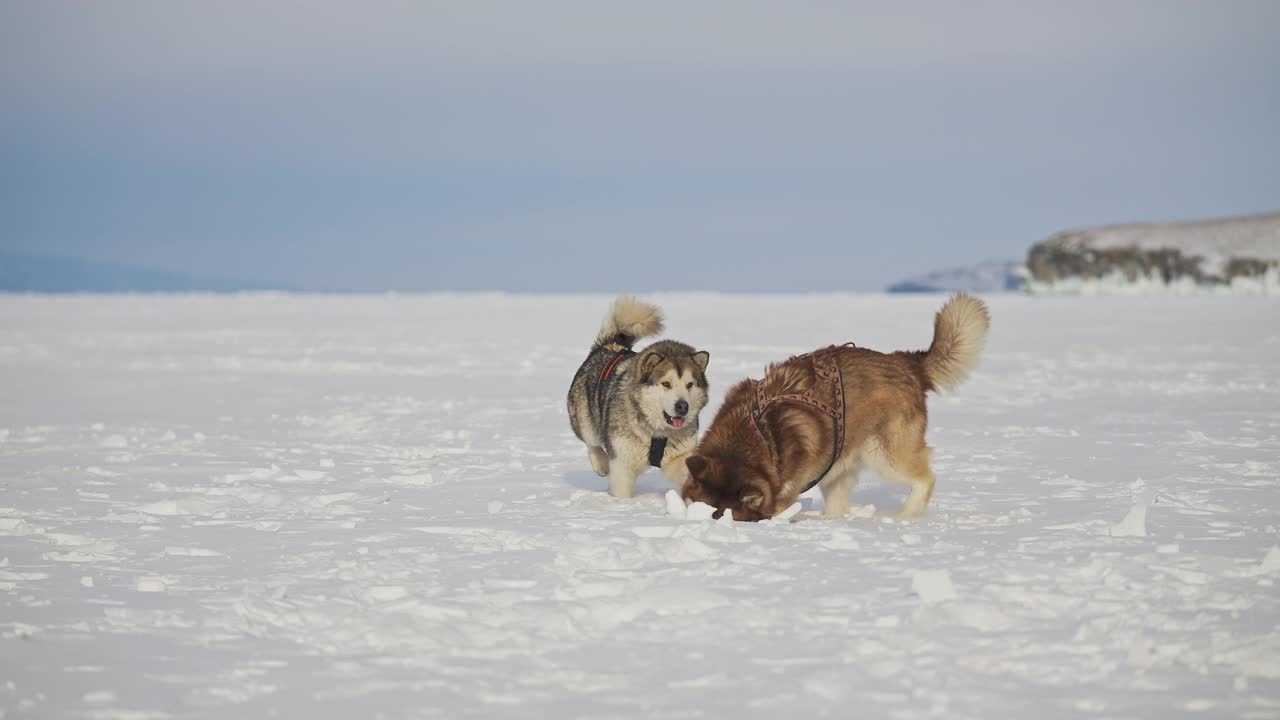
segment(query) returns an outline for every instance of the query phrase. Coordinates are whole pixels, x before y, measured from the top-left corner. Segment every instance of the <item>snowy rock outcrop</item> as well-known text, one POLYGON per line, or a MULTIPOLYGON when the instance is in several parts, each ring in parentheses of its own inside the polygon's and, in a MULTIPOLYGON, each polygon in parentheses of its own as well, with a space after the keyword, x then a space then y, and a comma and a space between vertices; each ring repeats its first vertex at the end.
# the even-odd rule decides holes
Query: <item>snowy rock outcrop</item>
POLYGON ((1178 223, 1116 225, 1059 233, 1031 247, 1027 262, 1027 288, 1033 293, 1075 293, 1230 292, 1280 294, 1280 213, 1243 217, 1178 223))
POLYGON ((993 260, 968 267, 947 269, 908 278, 889 286, 886 291, 893 293, 965 292, 980 292, 985 293, 1015 291, 1020 289, 1022 284, 1022 262, 993 260))

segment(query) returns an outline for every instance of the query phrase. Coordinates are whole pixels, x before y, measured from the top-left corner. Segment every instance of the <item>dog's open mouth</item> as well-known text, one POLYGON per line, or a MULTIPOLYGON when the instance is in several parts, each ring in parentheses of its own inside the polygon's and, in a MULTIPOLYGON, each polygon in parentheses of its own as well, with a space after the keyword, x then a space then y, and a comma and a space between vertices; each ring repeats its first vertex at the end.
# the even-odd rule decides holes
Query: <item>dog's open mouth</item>
POLYGON ((676 428, 682 428, 686 419, 682 416, 672 416, 664 412, 663 413, 665 421, 672 426, 676 428))

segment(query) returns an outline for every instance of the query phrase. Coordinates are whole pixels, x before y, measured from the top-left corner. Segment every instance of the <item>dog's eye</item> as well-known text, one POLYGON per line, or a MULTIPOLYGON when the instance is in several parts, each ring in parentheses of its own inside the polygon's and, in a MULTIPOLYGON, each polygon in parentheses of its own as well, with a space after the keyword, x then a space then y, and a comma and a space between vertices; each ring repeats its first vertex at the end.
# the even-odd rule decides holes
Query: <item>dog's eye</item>
POLYGON ((661 383, 664 388, 670 389, 672 386, 670 382, 668 381, 664 381, 661 383))
POLYGON ((687 383, 686 386, 687 389, 691 389, 693 387, 693 383, 691 381, 687 383))

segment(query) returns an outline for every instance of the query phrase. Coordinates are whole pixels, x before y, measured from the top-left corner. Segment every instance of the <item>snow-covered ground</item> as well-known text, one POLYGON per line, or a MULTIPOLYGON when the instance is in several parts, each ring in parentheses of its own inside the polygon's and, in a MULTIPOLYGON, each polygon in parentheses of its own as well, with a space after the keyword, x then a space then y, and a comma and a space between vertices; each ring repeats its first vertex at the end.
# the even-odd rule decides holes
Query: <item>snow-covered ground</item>
MULTIPOLYGON (((791 524, 675 520, 667 512, 662 478, 644 475, 636 500, 611 500, 568 427, 562 398, 609 297, 40 297, 0 296, 0 716, 38 718, 716 717, 1015 718, 1280 718, 1280 304, 1261 298, 1037 298, 992 295, 992 339, 980 370, 959 392, 930 404, 938 488, 928 515, 910 523, 887 518, 904 493, 865 477, 847 519, 815 518, 816 497, 791 524)), ((891 349, 927 346, 939 296, 680 297, 661 296, 673 335, 710 351, 713 398, 769 361, 834 341, 891 349)))

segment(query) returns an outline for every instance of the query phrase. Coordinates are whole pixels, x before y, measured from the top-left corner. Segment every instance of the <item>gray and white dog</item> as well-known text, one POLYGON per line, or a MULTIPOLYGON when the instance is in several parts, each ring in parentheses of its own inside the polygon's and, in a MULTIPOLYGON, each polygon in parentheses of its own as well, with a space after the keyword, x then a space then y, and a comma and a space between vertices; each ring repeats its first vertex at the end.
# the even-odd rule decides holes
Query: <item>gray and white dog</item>
POLYGON ((631 349, 638 339, 658 334, 664 329, 661 309, 625 296, 616 300, 605 319, 588 356, 575 375, 568 394, 568 411, 573 431, 587 446, 592 467, 598 475, 609 478, 609 493, 616 497, 631 498, 637 477, 651 465, 659 467, 676 488, 681 490, 689 475, 684 460, 697 443, 698 414, 707 402, 706 370, 710 354, 674 340, 659 341, 638 352, 631 349))

